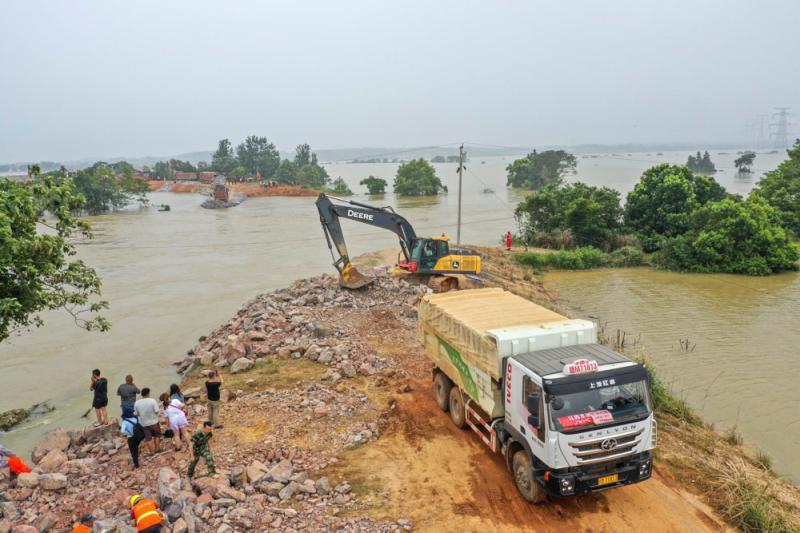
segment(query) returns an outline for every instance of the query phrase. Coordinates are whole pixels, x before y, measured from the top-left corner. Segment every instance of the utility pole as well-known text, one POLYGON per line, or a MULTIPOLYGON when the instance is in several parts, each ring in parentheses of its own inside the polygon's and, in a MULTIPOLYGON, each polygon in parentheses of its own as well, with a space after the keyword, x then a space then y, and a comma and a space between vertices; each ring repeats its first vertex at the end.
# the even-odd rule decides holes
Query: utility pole
POLYGON ((785 107, 778 107, 776 112, 772 114, 772 118, 778 119, 770 124, 770 128, 775 130, 770 134, 774 139, 773 147, 777 149, 786 149, 789 145, 789 135, 788 128, 790 124, 787 120, 791 113, 788 112, 789 108, 785 107))
POLYGON ((459 177, 458 196, 458 204, 457 227, 457 235, 456 244, 460 246, 461 242, 461 215, 462 193, 462 185, 463 171, 465 168, 464 163, 465 155, 463 142, 459 148, 459 160, 458 173, 459 177))

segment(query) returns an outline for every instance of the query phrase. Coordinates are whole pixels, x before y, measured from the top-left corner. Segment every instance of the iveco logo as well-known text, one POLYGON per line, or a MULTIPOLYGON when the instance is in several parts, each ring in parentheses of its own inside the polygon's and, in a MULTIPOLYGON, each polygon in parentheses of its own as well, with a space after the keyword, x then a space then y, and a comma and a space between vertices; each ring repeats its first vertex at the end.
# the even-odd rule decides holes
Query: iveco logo
POLYGON ((366 220, 373 221, 373 219, 374 215, 361 212, 355 211, 351 209, 348 209, 347 214, 347 216, 353 218, 357 218, 366 220))
POLYGON ((601 447, 604 450, 613 450, 617 445, 617 440, 612 438, 602 440, 601 447))

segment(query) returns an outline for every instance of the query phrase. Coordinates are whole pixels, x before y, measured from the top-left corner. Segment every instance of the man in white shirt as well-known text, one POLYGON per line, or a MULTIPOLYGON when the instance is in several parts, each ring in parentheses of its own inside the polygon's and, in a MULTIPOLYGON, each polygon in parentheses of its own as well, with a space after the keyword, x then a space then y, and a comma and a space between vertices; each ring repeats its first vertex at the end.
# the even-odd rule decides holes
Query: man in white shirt
POLYGON ((159 452, 161 437, 162 437, 159 416, 161 412, 161 408, 156 400, 149 397, 150 393, 150 388, 145 388, 141 390, 142 398, 134 403, 134 411, 139 420, 144 430, 146 447, 153 453, 159 452))

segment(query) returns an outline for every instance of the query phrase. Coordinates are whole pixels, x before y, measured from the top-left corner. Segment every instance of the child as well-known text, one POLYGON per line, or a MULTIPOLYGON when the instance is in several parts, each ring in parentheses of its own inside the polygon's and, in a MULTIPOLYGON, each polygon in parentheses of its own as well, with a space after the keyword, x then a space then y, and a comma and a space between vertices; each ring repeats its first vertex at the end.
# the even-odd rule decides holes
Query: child
POLYGON ((205 421, 202 428, 192 436, 193 452, 194 456, 189 465, 188 474, 190 480, 193 476, 197 464, 201 458, 205 460, 208 470, 209 475, 216 475, 214 460, 209 445, 209 441, 213 435, 213 424, 209 421, 205 421))

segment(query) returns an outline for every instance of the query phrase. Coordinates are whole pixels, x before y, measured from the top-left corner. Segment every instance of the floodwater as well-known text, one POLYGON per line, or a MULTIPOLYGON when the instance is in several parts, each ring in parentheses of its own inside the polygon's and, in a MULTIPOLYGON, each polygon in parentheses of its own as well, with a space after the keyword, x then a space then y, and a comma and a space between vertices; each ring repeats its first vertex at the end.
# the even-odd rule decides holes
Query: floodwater
MULTIPOLYGON (((170 204, 170 213, 135 207, 107 215, 88 217, 96 238, 78 245, 79 256, 97 269, 103 281, 103 296, 112 306, 105 314, 113 322, 110 333, 90 333, 79 329, 62 313, 46 313, 45 326, 0 343, 0 411, 50 400, 58 409, 7 434, 2 442, 21 453, 29 449, 39 436, 52 427, 75 428, 87 422, 79 417, 90 407, 89 374, 97 366, 110 381, 110 415, 116 415, 115 387, 131 372, 139 386, 161 391, 178 378, 169 362, 179 359, 202 336, 233 315, 245 301, 260 293, 286 285, 295 279, 334 271, 312 198, 253 198, 230 210, 202 210, 203 196, 188 194, 151 193, 151 204, 170 204)), ((515 157, 470 158, 463 180, 462 243, 494 245, 508 229, 514 229, 513 208, 525 194, 505 188, 505 168, 515 157)), ((409 198, 354 196, 355 200, 393 206, 410 221, 420 235, 449 234, 455 241, 458 181, 455 164, 436 164, 437 172, 451 192, 435 198, 409 198)), ((632 189, 644 169, 660 161, 684 163, 688 152, 662 154, 602 155, 595 158, 579 156, 577 180, 617 188, 624 193, 632 189)), ((396 238, 389 232, 355 223, 343 223, 351 255, 396 246, 396 238)), ((391 182, 398 165, 330 163, 325 165, 332 178, 343 177, 355 192, 365 190, 357 182, 371 174, 391 182)), ((759 175, 739 179, 732 168, 735 150, 726 155, 711 154, 721 171, 715 177, 732 192, 747 193, 759 175)), ((759 154, 754 167, 759 171, 773 169, 784 156, 759 154)), ((754 343, 774 336, 772 330, 750 328, 754 343)), ((765 320, 769 307, 755 309, 751 320, 765 320)), ((769 402, 774 402, 776 388, 767 387, 769 402)), ((738 383, 748 392, 753 382, 738 383)), ((741 350, 730 356, 745 357, 748 352, 741 350)), ((791 295, 791 283, 782 290, 791 295)))
POLYGON ((797 380, 800 375, 800 322, 800 273, 787 273, 760 278, 743 276, 679 274, 642 268, 581 272, 556 272, 545 275, 546 286, 556 294, 573 316, 590 317, 603 324, 607 333, 615 337, 617 330, 625 331, 628 347, 647 356, 674 392, 685 399, 702 414, 703 419, 723 431, 735 426, 749 448, 766 452, 773 458, 775 470, 800 483, 800 397, 797 380))

